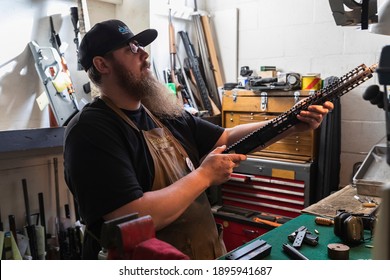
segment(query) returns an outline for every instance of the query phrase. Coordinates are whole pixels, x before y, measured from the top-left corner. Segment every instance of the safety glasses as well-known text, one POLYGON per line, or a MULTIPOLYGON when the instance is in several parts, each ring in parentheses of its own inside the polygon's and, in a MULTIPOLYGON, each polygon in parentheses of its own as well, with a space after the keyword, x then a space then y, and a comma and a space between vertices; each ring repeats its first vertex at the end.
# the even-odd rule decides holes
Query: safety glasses
POLYGON ((132 52, 132 53, 137 54, 139 51, 139 49, 144 50, 144 47, 139 44, 139 43, 135 41, 130 41, 132 42, 128 42, 130 43, 128 44, 132 52))

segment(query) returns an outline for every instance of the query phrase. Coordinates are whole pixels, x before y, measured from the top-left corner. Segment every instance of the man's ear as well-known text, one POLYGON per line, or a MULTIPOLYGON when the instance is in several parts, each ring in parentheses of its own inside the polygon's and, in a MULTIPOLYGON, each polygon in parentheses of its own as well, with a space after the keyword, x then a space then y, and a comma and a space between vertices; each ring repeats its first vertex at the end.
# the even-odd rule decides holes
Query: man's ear
POLYGON ((93 58, 93 63, 96 69, 101 73, 108 73, 109 71, 109 65, 107 63, 106 59, 100 56, 97 56, 93 58))

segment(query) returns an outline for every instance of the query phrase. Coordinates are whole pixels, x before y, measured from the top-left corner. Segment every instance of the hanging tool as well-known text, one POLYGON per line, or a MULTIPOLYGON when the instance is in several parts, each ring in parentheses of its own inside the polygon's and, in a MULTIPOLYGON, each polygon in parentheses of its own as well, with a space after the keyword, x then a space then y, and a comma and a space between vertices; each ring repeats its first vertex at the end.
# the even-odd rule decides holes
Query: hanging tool
POLYGON ((67 239, 67 235, 66 228, 64 221, 61 216, 60 195, 59 185, 58 162, 58 158, 53 158, 54 171, 55 189, 56 211, 56 232, 58 241, 59 249, 60 259, 63 260, 69 259, 69 244, 67 239))
POLYGON ((40 223, 43 228, 44 234, 44 249, 46 253, 48 246, 47 239, 46 222, 45 214, 44 201, 44 197, 42 192, 41 192, 39 193, 38 194, 39 211, 40 215, 40 223))
POLYGON ((79 50, 78 52, 79 46, 79 41, 78 36, 80 31, 79 26, 79 21, 78 8, 76 7, 71 7, 70 9, 70 13, 71 19, 74 29, 75 36, 74 40, 73 40, 76 46, 77 60, 77 70, 81 71, 83 68, 80 62, 79 57, 79 50))
POLYGON ((10 232, 11 232, 15 240, 16 244, 18 243, 17 236, 16 227, 15 216, 11 214, 11 215, 8 216, 10 232))
POLYGON ((31 222, 31 218, 28 193, 27 187, 27 183, 26 179, 22 179, 22 185, 23 189, 24 199, 26 214, 26 218, 27 226, 25 226, 29 240, 30 251, 32 259, 37 260, 38 258, 37 238, 36 233, 35 225, 31 222))
POLYGON ((1 231, 5 230, 3 228, 3 224, 1 214, 1 208, 0 210, 0 231, 1 231))

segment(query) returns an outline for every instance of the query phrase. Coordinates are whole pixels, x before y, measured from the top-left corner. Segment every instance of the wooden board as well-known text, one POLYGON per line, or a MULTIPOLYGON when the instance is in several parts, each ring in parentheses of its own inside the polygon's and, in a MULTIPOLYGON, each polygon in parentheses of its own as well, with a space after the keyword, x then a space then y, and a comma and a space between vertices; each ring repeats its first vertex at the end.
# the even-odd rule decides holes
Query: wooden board
POLYGON ((215 80, 217 87, 222 87, 224 86, 224 82, 222 78, 221 71, 217 54, 211 29, 209 16, 201 16, 202 23, 204 31, 205 37, 209 52, 211 63, 213 68, 213 72, 215 80))
MULTIPOLYGON (((307 213, 319 216, 333 218, 336 216, 338 210, 342 209, 348 212, 353 213, 357 213, 370 214, 377 208, 363 207, 361 203, 353 197, 357 194, 357 189, 349 185, 334 193, 314 204, 302 210, 302 213, 307 213)), ((375 199, 380 205, 380 198, 375 197, 375 199)))

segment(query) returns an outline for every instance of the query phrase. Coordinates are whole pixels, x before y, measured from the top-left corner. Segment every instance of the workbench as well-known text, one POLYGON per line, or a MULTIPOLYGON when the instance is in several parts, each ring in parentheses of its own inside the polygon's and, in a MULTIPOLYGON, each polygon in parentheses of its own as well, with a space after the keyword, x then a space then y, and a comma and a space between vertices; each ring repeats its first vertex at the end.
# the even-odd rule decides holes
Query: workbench
MULTIPOLYGON (((306 226, 308 230, 313 233, 317 229, 319 238, 317 246, 312 246, 305 244, 298 250, 310 260, 331 260, 328 256, 328 244, 337 243, 342 243, 341 239, 334 234, 334 226, 329 226, 317 225, 315 222, 315 215, 309 214, 303 214, 289 221, 281 226, 274 229, 264 234, 242 246, 234 250, 234 251, 249 245, 256 240, 260 239, 265 241, 272 246, 270 254, 263 259, 266 260, 288 260, 291 258, 284 253, 282 247, 284 243, 292 245, 292 242, 288 241, 288 235, 295 231, 301 226, 306 226)), ((352 260, 372 259, 372 240, 368 240, 356 246, 350 246, 349 259, 352 260)), ((371 236, 369 231, 365 231, 365 238, 367 239, 371 236)), ((226 255, 219 258, 221 259, 225 259, 226 255)))
MULTIPOLYGON (((272 246, 270 254, 262 259, 269 260, 287 260, 291 259, 283 250, 283 243, 292 245, 292 242, 288 240, 288 235, 296 231, 299 227, 304 226, 312 233, 318 235, 318 243, 315 247, 304 243, 299 251, 310 260, 331 260, 328 256, 328 244, 343 243, 341 239, 334 234, 334 226, 319 225, 315 223, 315 218, 319 216, 322 217, 335 218, 337 210, 342 209, 350 213, 358 213, 369 214, 376 210, 373 208, 363 208, 360 202, 355 199, 356 189, 351 186, 347 186, 338 191, 318 202, 304 209, 299 216, 261 235, 247 243, 233 250, 219 259, 226 259, 227 255, 238 250, 246 247, 256 240, 263 240, 272 246)), ((361 260, 372 259, 373 242, 370 230, 365 230, 364 235, 365 241, 355 246, 350 245, 349 260, 361 260)), ((381 199, 377 198, 379 204, 381 199)))

